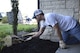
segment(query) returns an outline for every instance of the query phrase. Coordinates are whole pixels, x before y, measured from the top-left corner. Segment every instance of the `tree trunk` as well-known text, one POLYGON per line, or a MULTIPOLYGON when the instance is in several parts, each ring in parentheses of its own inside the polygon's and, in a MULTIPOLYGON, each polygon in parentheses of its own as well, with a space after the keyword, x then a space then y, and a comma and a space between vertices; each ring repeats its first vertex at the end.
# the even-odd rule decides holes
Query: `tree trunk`
POLYGON ((18 4, 16 4, 16 8, 14 5, 14 3, 12 7, 14 8, 12 9, 13 15, 13 20, 14 18, 13 23, 13 34, 16 35, 17 35, 17 28, 18 22, 17 24, 18 18, 17 19, 18 11, 18 4))

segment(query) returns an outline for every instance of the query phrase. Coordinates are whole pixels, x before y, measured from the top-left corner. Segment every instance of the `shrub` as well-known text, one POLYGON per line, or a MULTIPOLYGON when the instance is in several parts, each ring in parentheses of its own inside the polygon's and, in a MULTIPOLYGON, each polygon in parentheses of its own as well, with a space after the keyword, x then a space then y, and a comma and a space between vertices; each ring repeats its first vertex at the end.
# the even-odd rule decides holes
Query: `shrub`
POLYGON ((2 19, 2 23, 8 23, 8 21, 7 17, 3 17, 2 19))

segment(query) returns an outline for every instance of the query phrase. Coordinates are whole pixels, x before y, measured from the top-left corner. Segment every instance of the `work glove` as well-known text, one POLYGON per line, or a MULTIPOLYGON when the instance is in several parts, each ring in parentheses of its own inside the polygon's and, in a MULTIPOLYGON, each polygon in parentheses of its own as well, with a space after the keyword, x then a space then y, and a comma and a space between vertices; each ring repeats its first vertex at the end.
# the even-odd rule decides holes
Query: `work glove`
POLYGON ((61 49, 65 49, 66 48, 66 44, 62 41, 64 40, 60 40, 59 42, 59 46, 61 49))
POLYGON ((26 41, 28 41, 32 39, 32 37, 30 37, 25 40, 26 41))

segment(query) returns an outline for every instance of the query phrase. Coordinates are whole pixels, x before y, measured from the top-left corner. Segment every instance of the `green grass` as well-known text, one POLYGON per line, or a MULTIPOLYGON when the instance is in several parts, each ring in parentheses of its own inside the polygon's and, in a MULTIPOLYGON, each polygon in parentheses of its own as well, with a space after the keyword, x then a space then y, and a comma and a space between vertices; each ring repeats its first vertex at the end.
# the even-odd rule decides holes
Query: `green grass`
POLYGON ((36 28, 36 25, 28 25, 22 24, 24 25, 20 24, 19 24, 17 29, 19 30, 17 31, 23 31, 23 30, 27 32, 31 32, 33 28, 36 28))
MULTIPOLYGON (((12 30, 13 32, 12 27, 12 25, 6 24, 0 24, 0 37, 2 37, 2 38, 6 36, 7 35, 9 35, 13 33, 12 30)), ((19 24, 17 28, 19 30, 17 31, 22 31, 31 32, 33 28, 36 28, 36 25, 31 25, 19 24)))
POLYGON ((6 36, 7 35, 12 34, 12 26, 8 24, 0 24, 0 37, 2 37, 2 38, 6 36))

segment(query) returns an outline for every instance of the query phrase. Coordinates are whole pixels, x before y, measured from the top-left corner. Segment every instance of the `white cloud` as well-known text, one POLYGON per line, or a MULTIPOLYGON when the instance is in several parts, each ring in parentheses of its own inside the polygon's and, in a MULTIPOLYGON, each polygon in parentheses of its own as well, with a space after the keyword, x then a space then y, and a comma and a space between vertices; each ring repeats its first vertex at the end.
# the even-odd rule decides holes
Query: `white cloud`
MULTIPOLYGON (((27 16, 32 17, 34 10, 38 9, 37 8, 37 0, 19 0, 19 8, 24 18, 24 16, 27 16)), ((0 0, 0 12, 6 12, 11 11, 12 7, 11 6, 11 0, 0 0)))
POLYGON ((38 9, 37 8, 37 0, 20 0, 19 3, 19 7, 23 15, 23 16, 27 16, 32 17, 34 10, 38 9))
POLYGON ((11 4, 10 0, 0 0, 0 12, 6 12, 11 10, 11 4))

